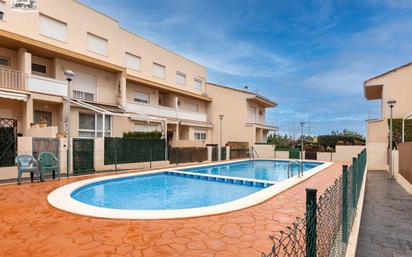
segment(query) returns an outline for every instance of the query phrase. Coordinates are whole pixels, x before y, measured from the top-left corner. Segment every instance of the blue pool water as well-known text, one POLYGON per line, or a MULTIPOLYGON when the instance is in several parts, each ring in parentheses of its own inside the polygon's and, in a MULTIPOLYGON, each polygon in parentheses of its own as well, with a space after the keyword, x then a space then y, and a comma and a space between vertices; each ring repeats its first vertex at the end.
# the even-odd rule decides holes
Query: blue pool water
POLYGON ((256 187, 252 185, 241 185, 233 183, 227 183, 187 177, 174 175, 165 172, 148 175, 120 178, 107 180, 89 184, 74 191, 71 196, 78 201, 95 206, 115 209, 136 210, 163 210, 180 209, 202 207, 220 204, 239 199, 263 189, 260 187, 256 187))
MULTIPOLYGON (((278 182, 284 180, 288 178, 288 161, 260 160, 256 160, 252 161, 243 161, 239 162, 216 165, 192 168, 182 169, 180 171, 195 172, 193 173, 208 174, 226 176, 243 178, 265 180, 269 181, 278 182)), ((303 162, 303 170, 306 171, 322 164, 317 162, 303 162)), ((296 175, 298 170, 298 164, 294 164, 290 167, 293 171, 293 174, 296 175)))

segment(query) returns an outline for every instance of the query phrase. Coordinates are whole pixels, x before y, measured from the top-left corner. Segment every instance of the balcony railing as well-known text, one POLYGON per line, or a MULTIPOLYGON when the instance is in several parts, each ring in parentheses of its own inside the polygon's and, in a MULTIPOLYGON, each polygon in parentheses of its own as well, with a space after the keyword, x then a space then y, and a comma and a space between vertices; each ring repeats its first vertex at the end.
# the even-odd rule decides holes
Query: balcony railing
POLYGON ((28 90, 32 91, 37 92, 55 95, 62 96, 67 96, 67 82, 45 77, 32 75, 28 75, 28 90))
POLYGON ((13 70, 12 69, 0 68, 0 87, 17 90, 26 90, 26 78, 25 74, 19 71, 13 70))
POLYGON ((204 113, 193 112, 177 110, 177 109, 169 107, 144 104, 132 102, 128 102, 126 105, 126 111, 129 112, 147 115, 158 116, 168 118, 175 118, 179 119, 196 121, 201 122, 207 122, 206 114, 204 113))

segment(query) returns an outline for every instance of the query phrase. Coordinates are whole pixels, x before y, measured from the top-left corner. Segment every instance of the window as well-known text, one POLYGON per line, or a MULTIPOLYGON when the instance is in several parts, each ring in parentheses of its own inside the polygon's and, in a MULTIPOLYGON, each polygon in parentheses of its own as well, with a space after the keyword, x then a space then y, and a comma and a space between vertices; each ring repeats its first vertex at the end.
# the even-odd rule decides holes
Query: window
POLYGON ((45 74, 47 73, 47 69, 45 65, 38 64, 34 63, 31 64, 32 68, 32 72, 38 73, 45 74))
POLYGON ((134 102, 143 103, 148 104, 149 102, 149 94, 141 92, 136 91, 133 96, 134 98, 134 102))
POLYGON ((194 112, 198 112, 198 104, 190 103, 188 103, 188 110, 194 112))
POLYGON ((136 56, 132 54, 126 52, 125 61, 125 66, 130 69, 138 71, 141 71, 141 57, 136 56))
POLYGON ((54 39, 66 42, 67 40, 67 24, 63 22, 57 20, 46 16, 41 14, 40 15, 40 34, 54 39))
POLYGON ((52 126, 52 114, 51 112, 41 111, 35 111, 34 114, 34 120, 35 124, 47 124, 47 126, 52 126))
MULTIPOLYGON (((96 114, 91 114, 79 113, 79 137, 102 137, 103 129, 102 131, 103 124, 102 119, 102 115, 96 114)), ((112 120, 111 116, 109 116, 105 115, 105 135, 103 136, 107 137, 111 136, 111 129, 112 125, 111 124, 112 120)))
POLYGON ((195 78, 194 83, 194 89, 198 90, 202 90, 203 86, 203 84, 202 80, 195 78))
POLYGON ((178 72, 176 74, 176 83, 182 85, 186 85, 186 75, 184 73, 178 72))
POLYGON ((149 132, 160 131, 159 129, 159 125, 143 123, 136 123, 134 129, 137 132, 149 132))
POLYGON ((91 101, 95 101, 95 98, 97 90, 97 80, 96 76, 91 75, 75 71, 76 76, 74 80, 72 82, 72 88, 73 98, 82 100, 91 101))
POLYGON ((207 132, 202 130, 198 130, 194 132, 194 139, 197 140, 206 140, 207 138, 207 132))
MULTIPOLYGON (((110 137, 111 135, 111 116, 105 115, 105 133, 104 137, 110 137)), ((102 137, 102 117, 104 116, 100 115, 96 115, 97 119, 96 125, 97 127, 96 136, 98 137, 102 137)))
POLYGON ((9 66, 10 66, 10 62, 8 58, 2 57, 0 57, 0 65, 9 66))
POLYGON ((156 77, 164 79, 165 77, 166 67, 162 65, 155 63, 153 63, 153 75, 156 77))
POLYGON ((5 2, 1 1, 0 2, 0 20, 5 20, 5 2))
POLYGON ((108 48, 108 40, 92 34, 90 33, 87 34, 88 49, 89 51, 102 55, 107 56, 108 48))

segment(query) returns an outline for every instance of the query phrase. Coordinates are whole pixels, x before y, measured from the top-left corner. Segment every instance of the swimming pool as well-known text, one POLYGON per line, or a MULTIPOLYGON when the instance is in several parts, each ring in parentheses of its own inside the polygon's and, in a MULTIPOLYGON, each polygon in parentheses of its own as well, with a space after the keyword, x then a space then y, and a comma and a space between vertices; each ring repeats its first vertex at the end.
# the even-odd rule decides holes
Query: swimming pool
POLYGON ((295 175, 287 180, 288 161, 262 160, 248 161, 231 161, 221 164, 195 165, 184 169, 179 168, 124 174, 120 174, 83 180, 68 184, 56 189, 48 195, 48 200, 51 205, 62 210, 81 215, 105 218, 124 219, 161 219, 195 217, 223 213, 241 209, 255 205, 264 201, 319 172, 332 164, 319 162, 304 162, 304 176, 297 177, 297 167, 293 167, 295 175))
POLYGON ((71 195, 74 199, 87 204, 95 206, 115 209, 136 210, 167 210, 191 208, 195 208, 220 204, 239 199, 256 192, 263 188, 252 184, 205 180, 200 177, 197 178, 184 176, 180 176, 171 172, 149 174, 149 175, 120 178, 102 181, 90 184, 75 190, 71 195))
MULTIPOLYGON (((179 171, 204 174, 234 177, 279 182, 288 179, 288 171, 289 161, 269 160, 247 160, 249 161, 244 161, 215 165, 196 167, 184 169, 179 169, 179 171)), ((322 164, 321 162, 311 162, 303 161, 302 164, 304 172, 314 168, 322 164)), ((291 163, 290 169, 292 175, 297 175, 297 173, 300 168, 298 163, 291 163)))

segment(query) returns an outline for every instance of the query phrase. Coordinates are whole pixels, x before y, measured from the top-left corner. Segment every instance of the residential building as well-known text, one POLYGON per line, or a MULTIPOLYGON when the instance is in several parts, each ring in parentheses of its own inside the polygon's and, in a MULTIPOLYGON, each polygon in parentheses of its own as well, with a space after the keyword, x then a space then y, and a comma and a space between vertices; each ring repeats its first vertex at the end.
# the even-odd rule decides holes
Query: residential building
POLYGON ((267 136, 270 131, 275 131, 278 129, 273 125, 269 124, 266 120, 266 109, 276 107, 278 104, 265 97, 247 90, 241 90, 211 83, 206 83, 206 94, 214 100, 208 109, 208 117, 213 125, 212 142, 218 144, 220 143, 220 136, 222 137, 222 144, 224 145, 229 142, 247 142, 248 146, 250 147, 257 143, 267 143, 267 136), (220 115, 223 115, 222 124, 222 133, 220 134, 220 115))
POLYGON ((209 143, 212 126, 207 117, 207 107, 212 100, 205 92, 205 83, 207 79, 207 71, 205 67, 159 46, 122 28, 116 20, 73 0, 38 0, 38 12, 27 12, 11 10, 10 2, 1 1, 0 32, 0 118, 17 119, 17 130, 19 134, 31 136, 53 137, 65 134, 67 121, 67 84, 64 74, 64 70, 72 70, 76 75, 71 84, 71 131, 73 137, 88 137, 121 136, 123 132, 161 130, 173 146, 198 146, 209 143))
POLYGON ((366 142, 368 154, 368 168, 371 170, 387 170, 388 166, 389 132, 389 127, 390 109, 387 103, 390 100, 396 100, 396 103, 393 109, 393 119, 402 119, 412 113, 412 107, 411 103, 412 95, 412 62, 411 62, 364 81, 364 94, 367 100, 379 102, 379 108, 378 113, 367 121, 367 142, 366 142))

